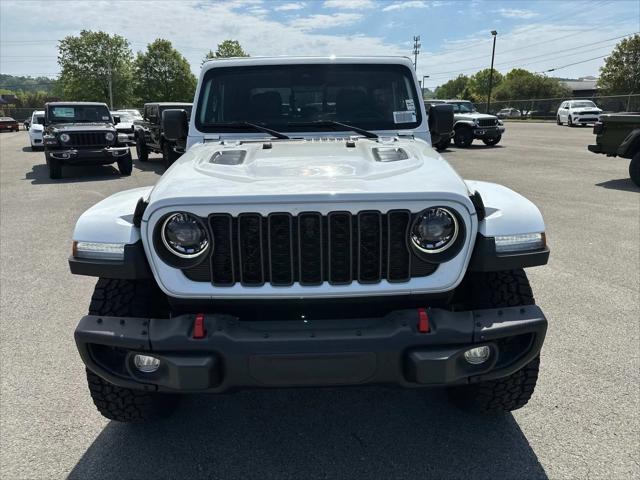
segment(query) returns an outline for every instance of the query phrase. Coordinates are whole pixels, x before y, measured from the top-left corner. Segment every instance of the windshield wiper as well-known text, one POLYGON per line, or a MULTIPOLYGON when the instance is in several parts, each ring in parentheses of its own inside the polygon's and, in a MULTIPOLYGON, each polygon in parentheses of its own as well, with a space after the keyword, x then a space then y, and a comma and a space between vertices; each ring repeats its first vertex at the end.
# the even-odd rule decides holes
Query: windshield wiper
POLYGON ((231 127, 249 127, 261 132, 270 134, 272 136, 279 139, 290 139, 290 137, 284 134, 266 127, 256 124, 248 122, 242 121, 238 122, 216 123, 210 124, 214 126, 231 127))
POLYGON ((330 126, 339 127, 345 130, 349 130, 357 133, 367 138, 379 138, 378 135, 370 131, 357 127, 339 122, 335 121, 327 120, 320 120, 322 121, 305 122, 289 123, 289 125, 302 126, 330 126))

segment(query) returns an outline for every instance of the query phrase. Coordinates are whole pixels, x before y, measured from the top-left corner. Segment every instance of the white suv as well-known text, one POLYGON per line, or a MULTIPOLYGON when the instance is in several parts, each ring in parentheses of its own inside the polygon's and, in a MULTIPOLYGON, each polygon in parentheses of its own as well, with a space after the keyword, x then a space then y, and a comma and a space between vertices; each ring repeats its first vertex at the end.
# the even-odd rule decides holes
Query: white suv
POLYGON ((575 100, 571 101, 566 101, 561 104, 557 112, 557 124, 561 126, 564 122, 570 127, 580 124, 595 124, 599 119, 602 111, 593 101, 587 100, 575 100))
POLYGON ((43 127, 45 115, 45 111, 33 111, 28 131, 31 149, 34 150, 43 149, 43 127))

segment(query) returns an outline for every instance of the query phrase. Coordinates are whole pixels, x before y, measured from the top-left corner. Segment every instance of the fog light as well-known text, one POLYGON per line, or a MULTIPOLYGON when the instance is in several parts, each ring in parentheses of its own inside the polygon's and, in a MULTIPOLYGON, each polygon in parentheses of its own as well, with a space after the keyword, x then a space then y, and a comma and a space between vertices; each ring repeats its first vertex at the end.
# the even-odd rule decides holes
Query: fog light
POLYGON ((491 351, 488 346, 481 346, 479 347, 472 348, 464 352, 465 360, 469 363, 475 365, 481 364, 485 362, 489 359, 491 351))
POLYGON ((152 356, 136 354, 134 357, 134 364, 137 369, 142 372, 146 373, 150 373, 154 372, 159 369, 160 364, 160 360, 157 358, 152 356))

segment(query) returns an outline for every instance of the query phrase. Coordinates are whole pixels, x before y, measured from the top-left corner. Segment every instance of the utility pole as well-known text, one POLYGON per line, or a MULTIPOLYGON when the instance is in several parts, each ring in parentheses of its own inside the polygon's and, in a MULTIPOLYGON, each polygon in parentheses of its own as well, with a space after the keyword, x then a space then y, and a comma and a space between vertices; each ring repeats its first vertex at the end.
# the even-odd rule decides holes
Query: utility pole
POLYGON ((420 52, 420 50, 419 50, 421 46, 420 41, 420 37, 419 35, 417 36, 413 36, 413 40, 414 44, 413 48, 414 60, 414 69, 417 70, 417 57, 420 52))
POLYGON ((109 98, 109 102, 110 110, 113 110, 113 102, 112 81, 112 71, 111 66, 109 66, 108 71, 108 80, 109 98))
POLYGON ((493 45, 492 52, 491 65, 489 81, 489 88, 487 102, 487 109, 486 113, 489 114, 491 94, 492 87, 493 73, 494 64, 495 50, 497 31, 492 29, 491 33, 493 37, 493 45))

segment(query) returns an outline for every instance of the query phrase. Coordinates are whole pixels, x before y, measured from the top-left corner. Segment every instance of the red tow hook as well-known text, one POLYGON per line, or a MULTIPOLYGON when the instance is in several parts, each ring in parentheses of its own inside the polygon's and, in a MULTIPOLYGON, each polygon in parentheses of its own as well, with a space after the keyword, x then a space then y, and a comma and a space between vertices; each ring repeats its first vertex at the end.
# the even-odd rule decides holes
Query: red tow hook
POLYGON ((192 335, 193 339, 202 339, 206 337, 206 332, 204 324, 205 316, 203 313, 198 313, 195 318, 193 328, 193 333, 192 335))
POLYGON ((427 314, 426 309, 422 308, 418 308, 418 320, 417 329, 419 333, 428 333, 430 330, 429 318, 427 314))

